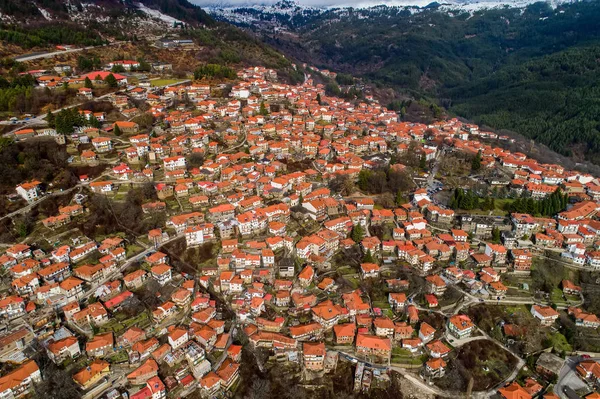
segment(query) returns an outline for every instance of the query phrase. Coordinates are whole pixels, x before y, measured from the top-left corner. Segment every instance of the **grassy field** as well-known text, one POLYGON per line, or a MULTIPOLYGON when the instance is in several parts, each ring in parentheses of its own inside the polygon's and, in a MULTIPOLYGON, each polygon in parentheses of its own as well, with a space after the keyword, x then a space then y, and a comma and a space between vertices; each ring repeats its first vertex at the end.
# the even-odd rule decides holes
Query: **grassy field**
POLYGON ((183 81, 185 80, 179 79, 156 79, 150 81, 151 86, 155 87, 162 86, 170 85, 178 83, 183 81))

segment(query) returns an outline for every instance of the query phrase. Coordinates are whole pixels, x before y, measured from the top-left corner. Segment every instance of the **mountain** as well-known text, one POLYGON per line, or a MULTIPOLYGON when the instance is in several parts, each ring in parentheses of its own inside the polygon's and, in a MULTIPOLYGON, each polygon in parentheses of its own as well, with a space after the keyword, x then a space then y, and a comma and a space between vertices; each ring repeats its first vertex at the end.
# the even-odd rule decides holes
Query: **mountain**
POLYGON ((104 22, 108 18, 116 18, 149 9, 193 25, 199 24, 206 25, 214 24, 214 20, 201 8, 192 4, 185 0, 142 0, 138 2, 131 0, 97 0, 93 1, 67 0, 35 0, 24 2, 20 0, 0 0, 0 6, 1 18, 3 22, 14 22, 21 21, 26 18, 28 22, 43 20, 49 21, 56 20, 88 20, 99 19, 104 22))
MULTIPOLYGON (((302 8, 288 17, 288 12, 277 13, 274 6, 266 14, 253 8, 237 15, 252 16, 252 21, 234 21, 295 60, 365 79, 382 87, 394 87, 398 99, 392 105, 399 110, 403 108, 403 100, 425 98, 436 102, 454 113, 498 129, 510 129, 536 140, 565 155, 600 163, 600 146, 596 143, 600 134, 600 112, 597 108, 597 62, 593 57, 600 45, 600 3, 594 0, 560 4, 536 3, 525 6, 470 10, 435 4, 425 8, 380 6, 363 9, 344 8, 313 11, 307 15, 302 8), (571 60, 583 60, 580 66, 571 60)), ((225 14, 209 10, 218 19, 225 14)))
POLYGON ((261 65, 278 70, 281 76, 292 82, 302 81, 304 75, 294 67, 291 62, 272 48, 232 25, 215 20, 201 8, 184 0, 34 0, 26 2, 19 0, 0 0, 0 58, 35 51, 46 51, 55 46, 67 44, 83 46, 93 46, 117 41, 135 43, 137 50, 144 48, 146 58, 151 56, 155 48, 148 46, 161 36, 172 35, 193 39, 203 51, 188 55, 180 64, 190 73, 201 61, 223 65, 261 65))

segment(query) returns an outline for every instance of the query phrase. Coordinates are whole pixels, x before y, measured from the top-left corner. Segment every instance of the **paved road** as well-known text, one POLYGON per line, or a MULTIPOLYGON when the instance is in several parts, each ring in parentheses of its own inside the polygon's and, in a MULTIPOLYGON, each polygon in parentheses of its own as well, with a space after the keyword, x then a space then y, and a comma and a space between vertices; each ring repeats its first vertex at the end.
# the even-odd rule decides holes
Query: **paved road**
MULTIPOLYGON (((124 271, 128 267, 133 263, 141 260, 148 254, 157 250, 152 247, 146 249, 140 253, 126 260, 119 268, 119 269, 104 278, 100 280, 95 284, 91 285, 90 289, 83 295, 81 299, 84 299, 89 297, 95 293, 96 288, 111 280, 116 276, 124 271)), ((185 236, 185 233, 180 233, 170 238, 166 241, 160 244, 164 245, 176 240, 180 238, 185 236)))
POLYGON ((120 41, 114 42, 106 45, 96 46, 91 46, 66 50, 61 50, 57 51, 22 55, 14 57, 14 60, 20 62, 30 61, 38 59, 49 58, 63 54, 78 52, 86 50, 108 46, 116 45, 126 43, 126 41, 120 41))
POLYGON ((10 218, 19 214, 27 212, 40 203, 51 197, 64 195, 69 193, 77 188, 81 186, 81 184, 72 187, 68 189, 61 191, 57 191, 43 196, 23 207, 15 211, 1 217, 0 216, 0 221, 6 218, 10 218))
MULTIPOLYGON (((587 386, 578 376, 576 370, 575 372, 576 367, 582 359, 578 356, 571 357, 568 357, 560 371, 557 382, 554 387, 554 393, 561 398, 568 399, 570 398, 564 393, 564 387, 569 387, 576 391, 586 388, 587 386)), ((600 358, 591 358, 597 362, 600 358)))
MULTIPOLYGON (((14 126, 14 129, 9 132, 5 133, 5 135, 10 135, 17 131, 33 126, 46 125, 47 123, 45 119, 47 114, 42 114, 21 122, 25 122, 16 124, 8 120, 0 121, 0 125, 9 125, 14 126)), ((79 103, 67 106, 51 111, 54 115, 58 113, 64 109, 68 109, 81 106, 86 102, 79 102, 79 103)), ((93 101, 97 101, 108 97, 114 94, 114 91, 94 98, 93 101)))
MULTIPOLYGON (((61 196, 69 193, 76 189, 89 185, 89 183, 78 183, 78 184, 68 189, 61 191, 57 191, 47 194, 43 196, 23 207, 15 211, 1 217, 0 216, 0 221, 6 218, 10 218, 19 214, 27 212, 40 203, 44 201, 49 198, 56 196, 61 196)), ((90 181, 91 182, 96 181, 106 176, 106 173, 102 173, 102 174, 90 181)))

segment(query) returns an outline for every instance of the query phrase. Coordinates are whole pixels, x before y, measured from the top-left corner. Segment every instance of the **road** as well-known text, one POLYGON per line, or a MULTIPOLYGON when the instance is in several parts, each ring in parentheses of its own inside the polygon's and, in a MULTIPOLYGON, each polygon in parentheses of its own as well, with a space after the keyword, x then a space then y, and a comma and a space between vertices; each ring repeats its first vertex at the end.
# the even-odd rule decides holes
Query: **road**
POLYGON ((14 61, 23 62, 30 61, 38 59, 49 58, 60 55, 65 54, 79 52, 85 50, 89 50, 102 47, 123 44, 127 41, 118 41, 105 45, 95 46, 91 46, 66 50, 62 50, 50 52, 39 53, 31 54, 27 54, 19 56, 14 57, 14 61))
MULTIPOLYGON (((24 121, 24 123, 14 123, 8 120, 0 121, 0 125, 9 125, 14 126, 14 129, 9 132, 5 133, 5 135, 9 135, 15 132, 31 126, 46 125, 47 123, 45 118, 48 114, 42 114, 44 115, 39 115, 24 121)), ((54 114, 56 114, 63 110, 81 106, 86 102, 78 102, 80 103, 70 105, 51 111, 54 114)), ((111 92, 94 98, 93 100, 96 101, 106 98, 114 94, 115 93, 111 92)))
MULTIPOLYGON (((128 259, 115 271, 109 275, 100 280, 96 283, 91 285, 90 289, 80 298, 85 299, 89 297, 95 293, 96 288, 111 280, 119 274, 120 274, 125 270, 133 263, 142 260, 146 255, 157 250, 153 247, 149 247, 140 253, 128 259)), ((185 233, 180 233, 170 238, 166 241, 160 244, 164 245, 176 240, 180 238, 185 236, 185 233)))
MULTIPOLYGON (((554 393, 564 399, 569 399, 569 396, 564 392, 564 388, 568 387, 576 391, 586 388, 588 386, 577 376, 576 367, 582 359, 578 356, 574 356, 572 357, 567 357, 565 362, 559 373, 558 380, 554 387, 554 393)), ((592 358, 592 360, 598 361, 600 358, 592 358)))
MULTIPOLYGON (((49 198, 56 196, 61 196, 69 193, 76 189, 89 185, 89 181, 88 183, 80 183, 68 189, 60 191, 56 191, 45 195, 32 202, 25 206, 15 211, 1 217, 0 216, 0 221, 6 218, 10 218, 19 214, 27 212, 40 203, 44 201, 49 198)), ((102 173, 102 174, 90 181, 91 182, 96 181, 106 176, 106 173, 102 173)))

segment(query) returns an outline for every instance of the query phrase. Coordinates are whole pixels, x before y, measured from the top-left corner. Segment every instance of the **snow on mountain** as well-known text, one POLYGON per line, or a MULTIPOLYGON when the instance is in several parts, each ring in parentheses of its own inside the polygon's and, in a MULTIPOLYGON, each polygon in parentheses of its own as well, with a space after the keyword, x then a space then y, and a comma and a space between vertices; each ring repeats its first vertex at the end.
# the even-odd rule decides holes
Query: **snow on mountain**
MULTIPOLYGON (((324 11, 334 8, 343 8, 366 9, 383 6, 403 8, 426 7, 433 4, 432 0, 324 0, 278 1, 227 0, 193 0, 193 2, 205 8, 208 12, 218 16, 230 16, 235 19, 234 11, 243 8, 269 14, 283 14, 292 15, 309 10, 313 12, 318 11, 324 11)), ((442 0, 434 3, 446 9, 463 9, 467 11, 503 7, 507 6, 520 8, 539 1, 537 0, 442 0)), ((578 0, 546 0, 551 6, 578 0)))
POLYGON ((157 10, 151 9, 147 7, 141 3, 135 3, 136 7, 141 11, 153 18, 158 19, 172 26, 178 23, 184 23, 179 20, 168 15, 164 14, 157 10))

